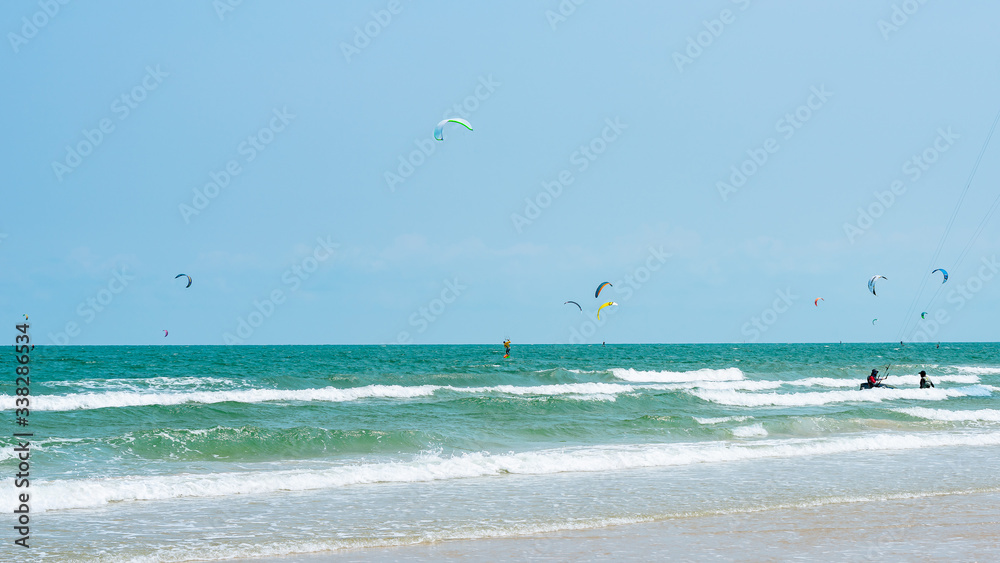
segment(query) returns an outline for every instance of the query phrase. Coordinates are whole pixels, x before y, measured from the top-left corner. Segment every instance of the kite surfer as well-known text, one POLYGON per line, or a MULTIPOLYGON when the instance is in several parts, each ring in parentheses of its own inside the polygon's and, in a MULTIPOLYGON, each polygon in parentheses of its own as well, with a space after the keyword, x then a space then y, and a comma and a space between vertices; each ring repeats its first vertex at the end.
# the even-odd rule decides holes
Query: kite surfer
POLYGON ((510 353, 510 345, 511 343, 509 339, 506 339, 503 343, 505 350, 505 356, 503 357, 508 357, 510 353))
POLYGON ((919 373, 920 377, 920 389, 930 388, 934 388, 934 385, 927 376, 925 371, 921 370, 919 373))
POLYGON ((882 384, 881 382, 888 374, 880 378, 878 376, 879 372, 877 369, 873 369, 865 382, 860 385, 860 390, 871 389, 878 387, 879 388, 894 388, 890 386, 882 384))

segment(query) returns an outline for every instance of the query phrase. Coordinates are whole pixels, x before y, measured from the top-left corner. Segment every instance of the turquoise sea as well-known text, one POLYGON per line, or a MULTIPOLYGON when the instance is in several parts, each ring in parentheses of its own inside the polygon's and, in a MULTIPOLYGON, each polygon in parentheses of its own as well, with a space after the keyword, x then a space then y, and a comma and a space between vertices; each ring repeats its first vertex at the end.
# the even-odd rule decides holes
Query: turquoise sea
MULTIPOLYGON (((907 344, 517 345, 505 360, 502 346, 277 346, 37 347, 31 353, 31 559, 61 561, 177 561, 264 557, 459 539, 501 538, 546 532, 825 505, 1000 491, 1000 343, 907 344), (888 366, 891 389, 858 390, 869 370, 888 366), (926 370, 937 388, 917 389, 920 369, 926 370)), ((2 436, 0 504, 7 513, 1 559, 27 556, 12 545, 15 497, 14 359, 6 356, 0 405, 7 430, 2 436)))

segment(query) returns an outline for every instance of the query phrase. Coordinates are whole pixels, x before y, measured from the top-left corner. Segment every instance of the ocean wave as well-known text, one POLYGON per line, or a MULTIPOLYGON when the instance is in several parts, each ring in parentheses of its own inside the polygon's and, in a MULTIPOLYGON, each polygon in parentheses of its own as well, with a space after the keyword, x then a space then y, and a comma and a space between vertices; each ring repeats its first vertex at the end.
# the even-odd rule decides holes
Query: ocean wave
MULTIPOLYGON (((976 395, 989 397, 992 387, 985 385, 957 388, 921 390, 917 389, 877 389, 874 393, 855 390, 850 391, 791 393, 747 393, 743 391, 763 391, 777 388, 789 382, 749 380, 741 380, 638 384, 591 382, 526 386, 508 385, 465 387, 430 385, 407 386, 395 385, 373 385, 343 388, 332 387, 294 390, 282 389, 245 389, 218 391, 190 391, 178 390, 171 392, 115 391, 33 396, 32 408, 41 411, 63 411, 190 404, 210 404, 226 402, 255 403, 290 401, 311 402, 343 402, 370 399, 407 399, 432 396, 442 391, 461 394, 502 394, 523 397, 545 397, 564 396, 573 400, 614 401, 616 396, 624 394, 638 394, 645 390, 662 391, 684 391, 705 400, 723 404, 745 406, 807 406, 850 401, 880 401, 892 399, 941 400, 950 397, 976 395)), ((0 395, 0 410, 14 409, 15 396, 0 395)), ((849 382, 852 387, 859 383, 849 382)))
MULTIPOLYGON (((473 394, 497 393, 519 396, 555 396, 568 395, 577 400, 613 401, 616 394, 633 393, 642 388, 665 388, 661 386, 638 386, 623 384, 593 382, 531 386, 504 385, 483 387, 373 385, 349 388, 324 388, 293 390, 269 389, 160 393, 115 391, 102 393, 79 393, 63 395, 44 395, 33 397, 32 408, 41 411, 65 411, 162 405, 197 404, 209 404, 225 402, 252 403, 283 401, 296 401, 343 402, 374 398, 405 399, 430 396, 441 390, 473 394)), ((14 397, 0 394, 0 410, 10 410, 14 408, 14 397)))
POLYGON ((728 416, 724 417, 707 418, 697 417, 691 417, 700 424, 706 425, 717 424, 727 422, 742 422, 754 418, 751 416, 728 416))
POLYGON ((959 372, 978 375, 995 375, 1000 374, 1000 367, 988 367, 966 366, 950 366, 959 372))
POLYGON ((977 396, 990 396, 990 391, 982 386, 974 386, 965 388, 943 389, 939 388, 927 389, 886 389, 793 393, 782 394, 776 393, 743 393, 735 391, 691 390, 687 392, 703 400, 725 405, 753 407, 766 406, 816 406, 834 403, 851 402, 881 402, 895 400, 927 400, 938 401, 956 397, 977 396))
POLYGON ((247 385, 241 381, 227 378, 186 376, 182 377, 161 377, 135 378, 92 379, 53 381, 41 381, 41 385, 47 387, 67 387, 91 389, 125 390, 147 390, 159 388, 172 389, 180 387, 229 386, 234 387, 247 385))
POLYGON ((755 424, 733 428, 730 432, 734 437, 743 438, 751 438, 764 437, 768 435, 768 431, 764 428, 762 423, 755 423, 755 424))
POLYGON ((962 421, 977 421, 1000 422, 1000 410, 992 409, 966 410, 961 410, 955 411, 943 409, 933 409, 921 407, 893 409, 896 412, 930 420, 959 422, 962 421))
POLYGON ((722 369, 711 369, 707 368, 686 372, 664 371, 641 371, 630 368, 614 368, 610 371, 614 377, 627 381, 636 382, 680 383, 689 382, 722 381, 735 381, 744 379, 744 374, 739 368, 731 367, 722 369))
MULTIPOLYGON (((856 388, 864 381, 863 377, 844 379, 824 377, 813 377, 783 382, 783 384, 791 386, 842 388, 856 388)), ((977 375, 935 375, 931 379, 936 382, 974 384, 981 382, 977 375)), ((890 375, 884 379, 884 383, 890 385, 909 385, 918 386, 920 379, 919 375, 890 375)))
MULTIPOLYGON (((445 456, 428 452, 409 460, 342 465, 325 468, 272 470, 149 476, 133 476, 32 482, 38 494, 32 508, 39 511, 97 507, 115 502, 161 500, 191 497, 220 497, 322 489, 355 485, 420 482, 499 476, 508 474, 539 475, 572 472, 600 472, 770 458, 794 458, 866 451, 885 451, 958 446, 1000 446, 1000 432, 971 434, 951 433, 879 433, 833 438, 759 440, 747 443, 737 442, 650 444, 569 448, 502 454, 478 453, 445 456)), ((0 486, 0 491, 11 492, 12 482, 0 486)))
MULTIPOLYGON (((32 409, 40 411, 60 411, 162 405, 176 405, 188 403, 208 404, 226 402, 253 403, 273 401, 316 401, 337 402, 352 401, 367 398, 409 398, 431 395, 439 386, 425 385, 421 386, 371 385, 357 388, 323 388, 298 390, 256 389, 224 391, 207 391, 164 393, 150 393, 118 391, 101 393, 79 393, 63 395, 41 395, 32 398, 32 409)), ((14 396, 0 396, 0 410, 10 410, 14 408, 14 396)))
POLYGON ((592 382, 594 383, 576 383, 529 386, 502 385, 486 387, 470 387, 466 388, 449 386, 441 388, 456 392, 481 393, 495 392, 515 395, 564 395, 568 394, 589 395, 610 395, 634 392, 638 387, 632 385, 592 382))
POLYGON ((782 382, 786 385, 795 386, 839 388, 855 388, 859 386, 862 380, 860 379, 841 379, 821 377, 814 377, 797 380, 782 382))
MULTIPOLYGON (((980 378, 976 375, 931 375, 930 380, 937 382, 960 383, 965 384, 975 384, 980 382, 980 378)), ((890 375, 883 382, 890 385, 911 385, 918 386, 920 381, 920 376, 916 374, 912 375, 890 375)))
POLYGON ((758 391, 781 388, 782 382, 776 381, 754 380, 739 380, 737 381, 700 381, 680 383, 636 385, 636 388, 643 389, 672 390, 706 389, 729 390, 758 391))

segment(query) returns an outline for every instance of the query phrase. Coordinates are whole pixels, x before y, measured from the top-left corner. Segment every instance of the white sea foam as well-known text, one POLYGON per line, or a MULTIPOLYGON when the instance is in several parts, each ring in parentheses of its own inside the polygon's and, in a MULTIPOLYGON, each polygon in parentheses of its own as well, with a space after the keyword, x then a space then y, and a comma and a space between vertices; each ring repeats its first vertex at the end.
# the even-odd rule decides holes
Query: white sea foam
POLYGON ((762 423, 755 423, 755 424, 733 428, 731 432, 734 437, 743 438, 748 438, 763 437, 768 435, 768 433, 764 428, 762 423))
POLYGON ((697 422, 701 424, 708 425, 729 422, 740 422, 752 419, 752 416, 728 416, 726 417, 705 418, 699 417, 691 417, 697 422))
POLYGON ((792 393, 783 394, 775 393, 745 393, 734 391, 703 390, 695 389, 687 392, 701 399, 720 404, 751 407, 768 406, 814 406, 845 402, 881 402, 901 399, 912 400, 930 400, 939 401, 954 397, 977 396, 990 396, 990 391, 981 385, 961 388, 907 389, 896 389, 878 388, 870 390, 862 390, 792 393))
POLYGON ((592 395, 604 395, 634 392, 637 388, 636 386, 621 384, 592 382, 588 383, 557 384, 534 386, 525 386, 503 385, 487 387, 442 387, 451 391, 471 393, 484 393, 495 392, 516 395, 548 395, 552 396, 569 394, 592 395))
POLYGON ((639 389, 674 390, 701 389, 711 389, 734 390, 757 391, 781 388, 782 382, 777 381, 749 380, 736 380, 734 381, 696 381, 680 383, 658 383, 634 386, 639 389))
POLYGON ((173 389, 180 387, 227 386, 234 386, 245 385, 242 381, 226 378, 185 376, 187 377, 164 377, 93 379, 41 382, 41 385, 48 387, 71 387, 104 390, 128 390, 173 389))
POLYGON ((641 371, 630 368, 613 368, 611 371, 615 378, 633 382, 649 382, 672 383, 716 381, 735 381, 744 379, 744 374, 740 369, 733 367, 722 369, 708 369, 708 368, 685 372, 663 371, 641 371))
POLYGON ((862 378, 854 379, 842 379, 819 377, 814 377, 797 380, 782 382, 786 385, 795 386, 808 386, 835 388, 857 388, 862 381, 862 378))
MULTIPOLYGON (((81 393, 62 395, 44 395, 33 398, 32 405, 35 410, 58 411, 195 403, 208 404, 224 402, 255 403, 282 401, 303 401, 342 402, 374 398, 405 399, 432 395, 441 390, 472 394, 495 393, 522 396, 553 396, 568 395, 577 400, 610 401, 618 394, 635 392, 639 389, 657 387, 595 382, 591 383, 558 384, 535 386, 502 385, 487 387, 464 387, 425 385, 418 386, 376 385, 348 388, 325 388, 294 390, 262 389, 192 392, 134 392, 116 391, 101 393, 81 393)), ((0 410, 14 409, 14 397, 0 394, 0 410)))
MULTIPOLYGON (((273 401, 316 401, 339 402, 371 398, 408 398, 431 395, 440 387, 429 385, 419 386, 371 385, 369 386, 343 389, 330 387, 324 388, 295 390, 259 389, 219 391, 160 393, 127 392, 81 393, 62 395, 41 395, 32 398, 32 409, 42 411, 62 411, 116 407, 125 407, 195 403, 207 404, 225 402, 255 403, 273 401)), ((9 410, 14 408, 14 396, 0 396, 0 409, 9 410)))
POLYGON ((587 395, 570 396, 571 399, 582 401, 613 402, 615 402, 618 396, 611 394, 585 394, 587 395))
MULTIPOLYGON (((842 388, 857 388, 866 378, 860 377, 844 379, 821 377, 815 377, 783 382, 783 384, 791 386, 842 388)), ((974 375, 936 375, 930 378, 936 382, 971 384, 979 383, 979 377, 974 375)), ((883 382, 889 385, 919 385, 920 375, 890 375, 883 382)))
POLYGON ((739 381, 715 381, 695 382, 683 384, 671 385, 667 388, 676 389, 689 389, 693 388, 708 389, 723 389, 753 391, 759 391, 779 388, 783 383, 777 381, 749 380, 741 380, 739 381))
POLYGON ((968 410, 963 410, 955 411, 943 409, 933 409, 921 407, 914 407, 910 408, 893 409, 894 411, 916 417, 930 420, 943 421, 977 421, 1000 422, 1000 410, 992 409, 968 410))
POLYGON ((1000 367, 987 367, 965 366, 952 366, 952 368, 960 372, 964 373, 980 375, 995 375, 1000 374, 1000 367))
MULTIPOLYGON (((971 384, 975 384, 980 382, 980 378, 976 375, 934 375, 929 378, 934 382, 941 382, 971 384)), ((911 385, 918 386, 920 381, 920 376, 916 374, 912 375, 891 375, 884 379, 884 383, 891 385, 911 385)))
MULTIPOLYGON (((962 446, 1000 446, 1000 432, 968 434, 967 433, 875 433, 843 437, 803 439, 768 439, 749 442, 711 442, 579 447, 504 454, 472 453, 460 455, 423 454, 409 460, 332 466, 319 469, 294 469, 149 476, 150 475, 32 482, 38 493, 31 509, 39 511, 102 506, 112 502, 170 499, 188 497, 213 497, 322 489, 364 484, 422 482, 515 474, 539 475, 569 472, 608 472, 638 468, 661 467, 770 458, 793 458, 865 451, 880 451, 962 446)), ((11 496, 13 483, 0 484, 0 494, 11 496)))
POLYGON ((736 380, 738 381, 701 381, 678 383, 635 385, 639 389, 674 390, 703 389, 737 390, 752 391, 760 391, 780 388, 783 382, 772 381, 736 380))

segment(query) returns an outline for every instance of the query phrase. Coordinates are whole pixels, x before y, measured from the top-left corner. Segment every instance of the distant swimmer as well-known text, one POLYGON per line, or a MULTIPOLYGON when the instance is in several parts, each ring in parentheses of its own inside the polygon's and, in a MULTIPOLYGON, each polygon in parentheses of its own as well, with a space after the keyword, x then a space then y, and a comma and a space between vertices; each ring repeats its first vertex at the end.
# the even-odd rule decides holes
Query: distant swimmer
POLYGON ((930 388, 934 388, 934 385, 927 376, 925 371, 921 370, 918 374, 921 376, 920 383, 920 389, 930 388))

